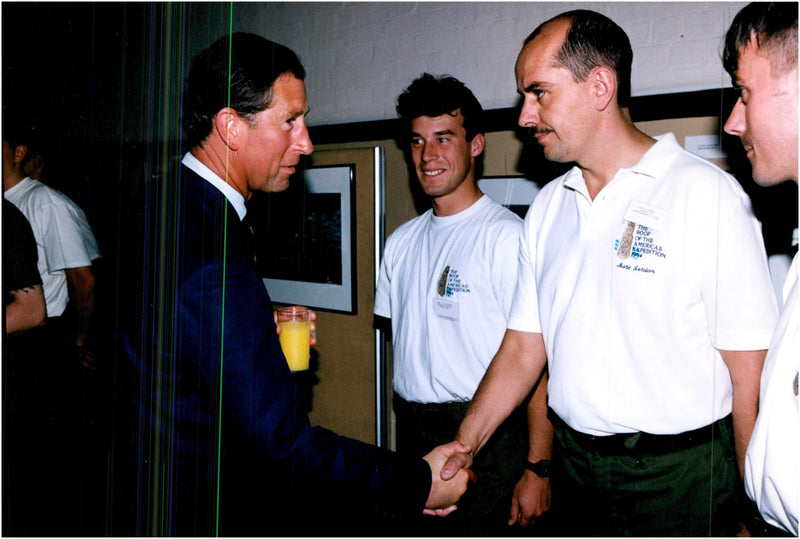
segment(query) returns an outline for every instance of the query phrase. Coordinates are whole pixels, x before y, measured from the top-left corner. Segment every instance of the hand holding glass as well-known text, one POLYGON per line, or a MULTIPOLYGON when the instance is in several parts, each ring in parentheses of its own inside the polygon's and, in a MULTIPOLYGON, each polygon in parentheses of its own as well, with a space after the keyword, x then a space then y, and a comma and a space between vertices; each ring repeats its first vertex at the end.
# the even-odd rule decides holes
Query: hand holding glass
POLYGON ((310 318, 310 312, 306 307, 294 306, 278 309, 276 317, 277 322, 281 327, 279 338, 280 343, 290 369, 294 372, 309 369, 311 323, 310 318))

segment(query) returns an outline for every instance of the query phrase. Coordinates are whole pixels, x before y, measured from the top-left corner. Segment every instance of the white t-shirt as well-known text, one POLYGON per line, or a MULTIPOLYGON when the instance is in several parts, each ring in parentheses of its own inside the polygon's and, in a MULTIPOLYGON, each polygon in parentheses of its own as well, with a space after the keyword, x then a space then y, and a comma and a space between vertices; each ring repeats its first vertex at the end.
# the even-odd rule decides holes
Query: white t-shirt
POLYGON ((48 317, 55 317, 63 314, 69 299, 66 275, 64 269, 90 266, 92 261, 101 256, 94 236, 83 211, 64 194, 36 180, 27 177, 4 193, 5 198, 17 206, 30 222, 37 243, 38 259, 38 269, 42 278, 48 317))
POLYGON ((683 150, 672 134, 662 135, 634 167, 619 170, 610 183, 591 201, 581 173, 577 167, 545 186, 532 204, 525 221, 521 242, 519 279, 508 328, 542 333, 549 362, 549 404, 565 422, 578 431, 598 436, 639 431, 661 434, 683 433, 709 424, 731 413, 732 391, 730 375, 717 349, 754 350, 767 348, 777 315, 777 304, 769 276, 762 238, 748 198, 737 182, 721 169, 683 150))
POLYGON ((374 313, 392 319, 394 366, 393 390, 405 400, 424 403, 438 403, 470 400, 502 340, 516 282, 518 246, 522 220, 485 195, 469 208, 453 216, 436 217, 431 210, 400 226, 387 240, 376 291, 374 313))
POLYGON ((796 255, 788 272, 784 290, 784 306, 768 351, 761 380, 759 413, 746 455, 745 474, 745 485, 747 493, 756 503, 762 515, 767 522, 797 536, 800 511, 800 414, 798 410, 798 372, 800 368, 800 255, 796 255))

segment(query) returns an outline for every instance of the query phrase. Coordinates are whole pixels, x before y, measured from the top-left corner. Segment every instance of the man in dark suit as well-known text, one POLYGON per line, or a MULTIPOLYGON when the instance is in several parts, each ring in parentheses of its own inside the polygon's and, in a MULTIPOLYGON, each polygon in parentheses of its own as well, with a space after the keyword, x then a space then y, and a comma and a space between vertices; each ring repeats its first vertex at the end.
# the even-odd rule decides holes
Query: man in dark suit
POLYGON ((314 532, 352 533, 359 519, 420 513, 426 508, 445 515, 466 489, 468 473, 445 483, 438 478, 441 466, 453 452, 466 450, 457 443, 439 447, 422 459, 398 455, 311 425, 279 344, 270 296, 255 271, 248 229, 243 223, 246 202, 254 191, 284 191, 301 157, 313 151, 304 120, 308 110, 302 65, 291 50, 252 34, 232 34, 214 43, 194 59, 185 87, 184 127, 189 149, 179 166, 150 188, 156 192, 145 207, 143 225, 135 232, 145 243, 131 268, 137 281, 134 315, 123 334, 122 342, 135 370, 135 462, 137 534, 216 535, 290 535, 314 532), (317 519, 339 517, 326 527, 309 525, 317 519))

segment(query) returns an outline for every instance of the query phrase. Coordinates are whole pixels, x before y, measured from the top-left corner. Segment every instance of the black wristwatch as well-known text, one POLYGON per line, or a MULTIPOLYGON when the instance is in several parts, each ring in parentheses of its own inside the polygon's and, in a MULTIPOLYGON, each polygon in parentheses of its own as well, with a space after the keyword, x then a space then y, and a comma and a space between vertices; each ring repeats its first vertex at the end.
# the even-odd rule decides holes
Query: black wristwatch
POLYGON ((551 460, 540 460, 534 463, 527 461, 524 464, 524 468, 533 472, 540 477, 545 478, 549 478, 551 474, 551 460))

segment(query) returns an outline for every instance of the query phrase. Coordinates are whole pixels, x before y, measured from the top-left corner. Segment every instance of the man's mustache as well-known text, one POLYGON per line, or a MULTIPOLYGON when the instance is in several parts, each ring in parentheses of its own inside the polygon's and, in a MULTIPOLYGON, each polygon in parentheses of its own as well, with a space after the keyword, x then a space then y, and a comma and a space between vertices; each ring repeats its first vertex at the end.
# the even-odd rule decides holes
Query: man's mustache
POLYGON ((538 127, 534 128, 527 128, 527 136, 530 138, 534 138, 537 136, 552 133, 553 129, 548 128, 544 127, 538 127))

